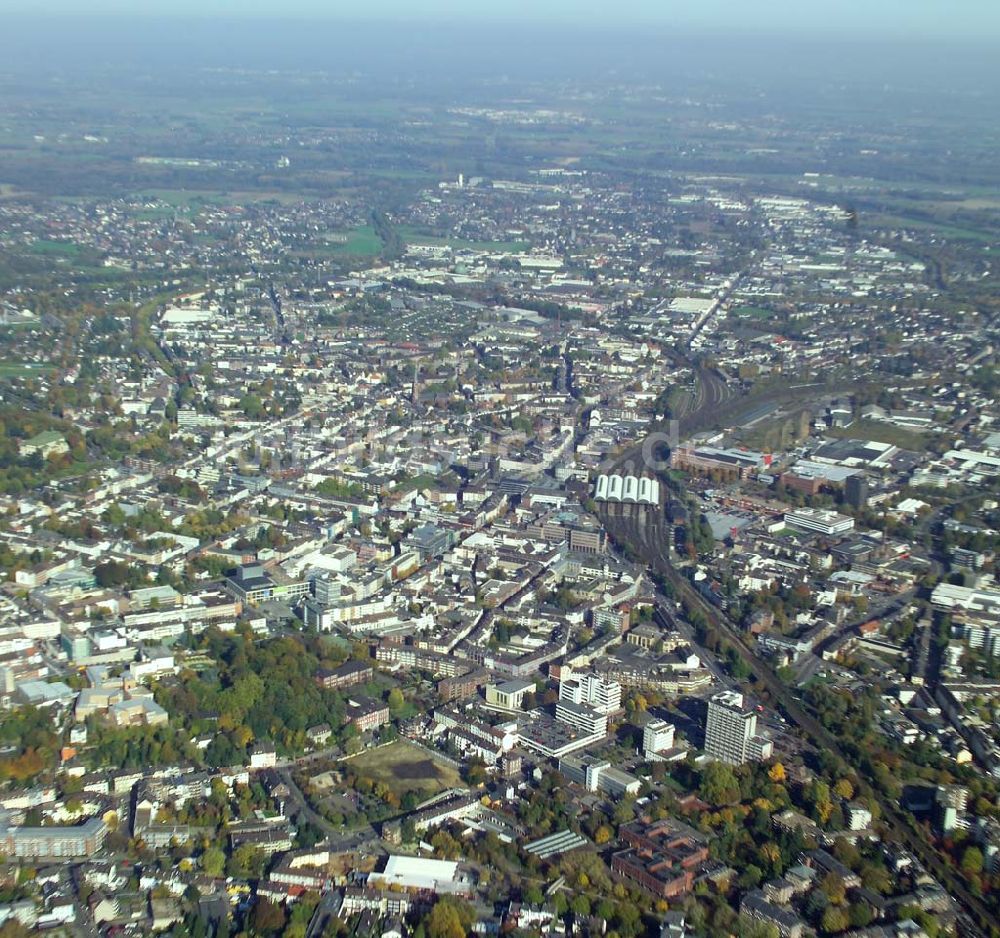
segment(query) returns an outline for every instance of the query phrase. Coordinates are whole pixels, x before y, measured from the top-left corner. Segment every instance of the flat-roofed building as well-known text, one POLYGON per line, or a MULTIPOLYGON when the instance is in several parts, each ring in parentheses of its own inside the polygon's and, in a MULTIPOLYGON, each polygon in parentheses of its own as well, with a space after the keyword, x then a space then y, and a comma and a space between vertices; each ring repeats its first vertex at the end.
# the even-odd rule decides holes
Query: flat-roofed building
POLYGON ((580 753, 563 756, 559 762, 559 769, 569 780, 582 785, 591 791, 601 791, 607 794, 619 797, 638 794, 642 784, 638 778, 615 768, 607 761, 587 753, 580 753))
POLYGON ((705 754, 718 761, 738 766, 750 761, 757 761, 768 758, 771 752, 771 742, 758 736, 756 730, 757 714, 745 705, 743 695, 733 691, 723 691, 716 694, 709 700, 705 736, 705 754))
POLYGON ((932 605, 941 610, 950 612, 979 613, 994 617, 1000 618, 1000 589, 967 587, 941 582, 935 586, 931 598, 932 605))
POLYGON ((619 830, 619 837, 628 845, 628 849, 615 853, 612 858, 612 871, 637 883, 655 896, 665 899, 675 898, 685 894, 693 888, 695 873, 709 858, 708 848, 699 832, 679 822, 668 819, 648 824, 640 822, 624 825, 619 830))
POLYGON ((798 530, 821 533, 827 536, 846 533, 854 528, 855 522, 853 518, 836 512, 819 509, 804 508, 784 513, 784 525, 798 530))
POLYGON ((473 884, 471 877, 463 874, 457 862, 419 857, 397 856, 388 856, 383 871, 370 874, 368 879, 369 885, 399 890, 417 890, 438 893, 460 894, 470 892, 473 884))
POLYGON ((621 710, 621 684, 598 674, 590 673, 579 675, 570 674, 564 676, 560 682, 559 697, 561 701, 568 701, 589 706, 601 713, 609 714, 621 710))
POLYGON ((655 760, 659 758, 659 754, 672 748, 675 741, 675 728, 673 724, 662 720, 650 720, 645 726, 643 732, 643 748, 646 758, 655 760))
POLYGON ((91 818, 76 826, 18 827, 10 825, 8 814, 0 820, 0 849, 6 856, 28 859, 63 859, 91 857, 102 848, 107 832, 107 826, 102 818, 91 818))
POLYGON ((568 700, 562 700, 557 703, 556 710, 556 719, 589 735, 596 735, 602 737, 607 734, 607 715, 599 712, 591 707, 568 700))
POLYGON ((533 681, 516 679, 498 684, 487 684, 485 698, 488 706, 507 711, 517 711, 522 709, 522 704, 525 694, 536 689, 533 681))

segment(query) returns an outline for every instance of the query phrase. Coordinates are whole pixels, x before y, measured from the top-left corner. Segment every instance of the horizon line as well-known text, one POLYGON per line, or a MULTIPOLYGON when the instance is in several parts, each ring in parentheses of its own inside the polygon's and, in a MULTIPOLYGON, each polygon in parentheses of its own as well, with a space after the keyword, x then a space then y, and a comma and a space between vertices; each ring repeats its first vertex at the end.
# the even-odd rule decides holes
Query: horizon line
POLYGON ((119 20, 138 24, 157 21, 211 23, 263 23, 365 25, 382 28, 424 26, 453 29, 511 28, 553 28, 580 33, 608 32, 618 35, 655 32, 678 37, 773 38, 777 39, 790 37, 815 43, 848 41, 858 44, 961 43, 975 45, 989 45, 1000 39, 1000 31, 944 32, 919 26, 909 30, 869 28, 845 26, 839 29, 791 24, 758 26, 744 23, 727 23, 718 26, 689 20, 677 24, 655 16, 638 18, 626 23, 612 19, 583 22, 554 16, 522 17, 510 16, 458 17, 438 11, 422 15, 353 15, 340 10, 326 15, 319 11, 289 10, 279 12, 246 10, 223 13, 193 10, 82 10, 40 12, 36 8, 24 7, 4 12, 9 24, 12 19, 41 23, 119 20))

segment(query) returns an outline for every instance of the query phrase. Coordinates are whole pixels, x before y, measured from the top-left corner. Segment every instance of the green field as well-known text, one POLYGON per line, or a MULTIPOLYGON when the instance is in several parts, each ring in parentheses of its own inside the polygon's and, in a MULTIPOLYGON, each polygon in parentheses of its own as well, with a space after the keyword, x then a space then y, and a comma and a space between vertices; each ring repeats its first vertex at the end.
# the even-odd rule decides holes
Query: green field
POLYGON ((328 253, 343 256, 376 256, 382 251, 382 241, 371 226, 364 226, 344 232, 333 233, 340 236, 346 236, 346 241, 328 241, 328 253))
POLYGON ((49 365, 31 363, 29 362, 0 362, 0 378, 42 376, 49 373, 52 369, 49 365))
POLYGON ((876 421, 860 421, 843 428, 835 428, 825 431, 826 435, 833 437, 869 440, 894 446, 904 449, 922 452, 926 446, 927 435, 918 431, 876 421))
POLYGON ((42 255, 58 255, 75 258, 80 256, 84 249, 81 245, 69 242, 40 239, 30 246, 31 253, 42 255))
POLYGON ((348 760, 348 765, 360 774, 384 783, 400 797, 411 790, 421 796, 430 796, 450 788, 464 786, 460 774, 453 766, 436 757, 430 752, 407 741, 401 740, 386 746, 364 752, 348 760))
POLYGON ((902 214, 880 214, 870 217, 873 225, 883 227, 910 228, 925 231, 931 231, 945 238, 950 238, 954 240, 967 240, 985 243, 992 243, 996 240, 994 235, 989 231, 919 218, 915 218, 902 214))

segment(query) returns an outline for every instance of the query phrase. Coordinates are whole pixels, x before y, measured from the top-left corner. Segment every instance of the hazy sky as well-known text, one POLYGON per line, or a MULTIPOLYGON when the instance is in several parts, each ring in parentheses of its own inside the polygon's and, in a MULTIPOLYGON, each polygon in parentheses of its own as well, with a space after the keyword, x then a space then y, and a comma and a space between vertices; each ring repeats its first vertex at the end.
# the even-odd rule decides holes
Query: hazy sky
POLYGON ((265 0, 0 0, 0 12, 55 15, 130 14, 136 15, 274 17, 341 19, 446 19, 456 23, 492 20, 628 26, 638 24, 697 30, 810 33, 821 36, 833 34, 882 39, 895 37, 965 37, 988 41, 1000 38, 1000 2, 996 0, 488 0, 265 0))

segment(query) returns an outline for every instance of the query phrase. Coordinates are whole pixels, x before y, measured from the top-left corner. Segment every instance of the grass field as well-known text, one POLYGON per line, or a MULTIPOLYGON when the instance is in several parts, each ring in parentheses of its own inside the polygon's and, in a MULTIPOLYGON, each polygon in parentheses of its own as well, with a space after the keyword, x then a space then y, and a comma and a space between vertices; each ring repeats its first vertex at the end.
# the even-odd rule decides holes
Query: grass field
POLYGON ((404 740, 400 740, 387 746, 365 752, 349 760, 349 765, 358 772, 375 780, 384 782, 400 797, 411 790, 421 796, 430 796, 446 789, 463 785, 460 774, 453 766, 435 757, 428 751, 404 740))
POLYGON ((0 362, 0 378, 41 376, 51 371, 51 366, 26 362, 0 362))
POLYGON ((968 240, 992 243, 996 238, 991 232, 969 227, 952 225, 947 223, 914 218, 899 214, 879 214, 874 216, 870 216, 872 225, 880 227, 910 228, 927 231, 931 231, 943 237, 958 240, 968 240))
POLYGON ((84 249, 80 245, 70 242, 46 240, 40 239, 31 245, 30 250, 33 254, 48 255, 59 255, 69 257, 78 257, 84 249))
POLYGON ((346 241, 328 241, 329 253, 347 256, 376 256, 382 251, 382 241, 371 226, 364 226, 335 234, 346 236, 346 241))
POLYGON ((927 435, 918 431, 896 426, 892 424, 868 420, 856 422, 845 428, 835 428, 825 431, 827 435, 833 437, 870 440, 895 446, 906 450, 923 451, 927 441, 927 435))

